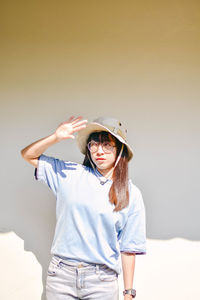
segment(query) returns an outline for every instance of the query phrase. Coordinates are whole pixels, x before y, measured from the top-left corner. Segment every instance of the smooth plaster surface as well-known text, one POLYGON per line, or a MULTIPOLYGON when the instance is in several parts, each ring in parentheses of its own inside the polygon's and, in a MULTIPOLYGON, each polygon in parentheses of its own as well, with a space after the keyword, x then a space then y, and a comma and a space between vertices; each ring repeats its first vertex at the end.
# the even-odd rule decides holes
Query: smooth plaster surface
MULTIPOLYGON (((20 150, 30 143, 53 132, 60 122, 64 121, 71 115, 82 115, 90 120, 99 116, 112 116, 118 118, 127 125, 129 141, 136 154, 130 164, 130 176, 143 193, 147 214, 147 235, 149 239, 166 240, 178 238, 194 242, 200 240, 199 197, 200 141, 199 136, 200 122, 199 118, 200 106, 199 96, 200 62, 199 56, 200 50, 200 1, 146 1, 115 1, 110 1, 32 1, 1 1, 0 13, 0 99, 1 165, 0 238, 6 233, 13 232, 24 241, 24 250, 32 252, 42 268, 43 286, 45 282, 46 272, 50 257, 49 253, 55 225, 55 201, 51 191, 33 180, 34 168, 21 159, 20 150)), ((78 151, 75 141, 66 141, 49 148, 46 153, 62 158, 81 162, 83 158, 78 151)), ((155 286, 151 276, 149 281, 155 286)), ((174 246, 170 243, 172 252, 174 246)))

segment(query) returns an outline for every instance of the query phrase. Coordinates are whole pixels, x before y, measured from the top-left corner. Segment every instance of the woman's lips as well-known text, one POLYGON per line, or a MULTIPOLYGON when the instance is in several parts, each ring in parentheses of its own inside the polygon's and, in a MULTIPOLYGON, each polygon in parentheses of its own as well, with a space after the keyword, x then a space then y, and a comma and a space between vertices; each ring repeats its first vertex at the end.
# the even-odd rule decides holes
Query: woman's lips
POLYGON ((95 160, 100 161, 104 161, 106 159, 102 158, 98 158, 95 160))

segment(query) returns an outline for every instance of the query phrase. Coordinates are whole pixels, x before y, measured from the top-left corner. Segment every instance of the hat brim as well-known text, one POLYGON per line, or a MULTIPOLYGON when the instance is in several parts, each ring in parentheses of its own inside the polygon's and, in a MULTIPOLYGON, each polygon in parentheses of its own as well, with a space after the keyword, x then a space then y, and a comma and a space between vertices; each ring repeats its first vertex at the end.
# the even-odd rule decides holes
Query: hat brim
POLYGON ((132 160, 131 159, 133 156, 133 151, 127 142, 119 135, 114 133, 108 128, 100 124, 94 122, 90 122, 92 123, 87 124, 86 128, 82 129, 83 130, 78 131, 77 138, 76 138, 78 146, 81 152, 81 153, 86 154, 87 145, 87 141, 91 133, 96 132, 104 131, 108 132, 116 138, 122 143, 126 145, 127 146, 128 154, 128 160, 132 160))

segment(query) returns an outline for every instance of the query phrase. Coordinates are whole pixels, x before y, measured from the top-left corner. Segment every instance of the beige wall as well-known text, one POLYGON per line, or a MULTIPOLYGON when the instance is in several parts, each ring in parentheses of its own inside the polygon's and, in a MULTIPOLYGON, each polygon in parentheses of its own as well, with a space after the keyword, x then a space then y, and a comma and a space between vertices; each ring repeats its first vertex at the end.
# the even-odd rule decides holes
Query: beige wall
MULTIPOLYGON (((0 50, 1 144, 2 191, 0 217, 0 231, 5 232, 14 231, 24 242, 24 248, 34 253, 45 272, 50 257, 49 252, 55 224, 55 201, 50 191, 33 180, 33 168, 22 161, 19 151, 29 143, 53 132, 58 124, 72 115, 82 115, 90 119, 103 115, 118 117, 127 124, 130 142, 136 154, 130 166, 130 176, 142 191, 147 211, 147 230, 148 238, 162 240, 177 237, 192 240, 199 240, 200 221, 199 216, 199 150, 200 146, 199 137, 200 124, 199 120, 200 102, 199 98, 200 60, 200 1, 169 1, 66 1, 10 1, 1 3, 0 14, 0 50)), ((48 149, 47 154, 78 161, 82 160, 74 141, 67 141, 48 149)))

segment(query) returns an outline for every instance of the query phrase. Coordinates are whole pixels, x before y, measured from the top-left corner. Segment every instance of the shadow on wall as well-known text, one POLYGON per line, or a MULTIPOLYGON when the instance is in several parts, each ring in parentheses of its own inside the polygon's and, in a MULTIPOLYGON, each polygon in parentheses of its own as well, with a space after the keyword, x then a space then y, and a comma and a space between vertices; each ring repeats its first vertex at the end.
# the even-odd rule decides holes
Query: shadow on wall
POLYGON ((42 227, 42 231, 45 235, 44 237, 37 232, 33 227, 28 235, 22 232, 8 232, 0 233, 0 236, 8 234, 9 242, 8 244, 1 236, 1 241, 4 242, 4 248, 7 247, 5 251, 1 251, 1 264, 3 272, 0 278, 3 283, 0 289, 0 294, 3 295, 5 300, 12 300, 18 298, 22 295, 30 295, 28 300, 35 300, 37 299, 46 300, 45 286, 46 284, 46 274, 51 257, 50 252, 50 244, 45 244, 46 240, 53 238, 53 235, 49 235, 48 228, 45 234, 45 230, 42 227), (13 284, 10 290, 10 283, 13 284), (37 235, 37 240, 33 237, 37 235), (44 242, 40 242, 42 238, 44 242), (13 246, 9 249, 9 245, 13 246))
MULTIPOLYGON (((20 4, 8 1, 1 10, 4 29, 2 41, 4 48, 2 59, 3 72, 1 83, 3 90, 2 98, 1 117, 2 140, 1 155, 2 160, 0 224, 0 232, 13 232, 24 241, 24 250, 33 252, 42 268, 42 280, 45 287, 47 269, 51 257, 50 252, 55 226, 55 198, 50 189, 34 180, 34 168, 23 161, 19 153, 19 149, 31 142, 29 138, 41 133, 41 137, 53 126, 54 120, 64 112, 82 113, 86 111, 90 114, 111 115, 114 111, 128 121, 134 131, 131 137, 136 157, 131 164, 132 180, 142 191, 147 213, 147 237, 155 239, 167 239, 178 237, 199 241, 200 220, 199 215, 200 204, 199 199, 199 145, 199 30, 199 1, 169 1, 169 2, 155 1, 130 1, 130 7, 122 2, 106 1, 103 6, 98 4, 90 5, 83 1, 75 2, 65 1, 65 6, 53 4, 46 9, 46 4, 24 1, 20 4)), ((75 152, 68 148, 67 156, 75 152)), ((56 149, 64 151, 62 145, 56 149)))
MULTIPOLYGON (((33 227, 28 234, 22 231, 20 232, 0 232, 1 257, 0 258, 1 268, 3 271, 0 276, 1 283, 3 283, 0 287, 0 294, 3 300, 26 299, 28 294, 28 300, 38 300, 36 299, 46 300, 45 286, 46 284, 46 275, 50 259, 50 255, 48 246, 45 242, 49 237, 47 232, 43 239, 43 243, 39 242, 42 237, 33 227), (36 234, 38 237, 37 241, 33 238, 36 234)), ((45 233, 44 228, 42 228, 43 233, 45 233)))
MULTIPOLYGON (((45 300, 45 293, 46 273, 51 258, 50 251, 54 233, 55 225, 55 218, 56 204, 55 197, 50 189, 42 183, 35 180, 34 175, 34 167, 30 165, 22 159, 17 150, 13 152, 13 159, 15 162, 15 174, 19 174, 12 177, 13 171, 13 166, 6 164, 7 172, 7 176, 2 177, 2 207, 0 210, 0 231, 5 233, 8 232, 13 232, 24 241, 24 251, 30 251, 34 254, 42 269, 42 276, 43 290, 42 300, 45 300)), ((156 189, 153 183, 154 178, 147 176, 143 177, 152 179, 152 185, 140 177, 135 177, 136 186, 138 182, 142 183, 144 187, 138 184, 142 191, 147 209, 147 234, 149 230, 148 238, 152 238, 154 231, 150 227, 157 215, 161 215, 161 210, 157 203, 151 203, 151 199, 155 199, 155 192, 160 191, 161 196, 163 193, 162 186, 156 189)), ((162 201, 161 205, 165 205, 166 220, 158 220, 158 227, 165 226, 165 230, 158 229, 156 234, 159 239, 173 238, 177 236, 192 239, 192 231, 187 233, 184 227, 186 223, 177 218, 179 225, 182 229, 179 236, 176 233, 176 224, 174 220, 169 218, 171 212, 170 201, 162 201), (162 236, 168 232, 168 236, 162 236)), ((174 209, 173 214, 178 216, 179 208, 174 202, 174 209)), ((137 169, 136 162, 133 170, 137 169)), ((141 175, 145 170, 140 169, 141 175)), ((136 174, 140 173, 136 170, 136 174)), ((186 221, 191 221, 191 219, 186 221)))
MULTIPOLYGON (((41 273, 42 273, 43 291, 42 300, 45 300, 45 291, 46 275, 51 256, 50 251, 54 233, 55 223, 55 208, 56 202, 53 193, 44 185, 36 182, 31 182, 30 177, 31 172, 34 179, 34 168, 32 168, 30 173, 30 166, 24 161, 25 166, 23 167, 23 162, 21 157, 19 157, 18 165, 19 169, 23 169, 22 176, 19 180, 13 181, 12 190, 10 187, 8 181, 5 183, 4 187, 7 192, 6 201, 2 202, 3 207, 0 211, 0 231, 2 235, 6 234, 10 235, 10 232, 13 232, 24 241, 24 245, 20 247, 20 253, 26 253, 24 251, 32 252, 35 256, 39 264, 42 268, 41 273), (25 174, 27 170, 29 174, 25 174)), ((10 263, 10 257, 15 253, 15 249, 9 249, 6 259, 10 263), (9 255, 10 251, 12 255, 9 255)), ((23 277, 26 272, 22 273, 20 271, 16 273, 23 278, 23 277)), ((35 288, 38 290, 38 283, 35 288)), ((25 285, 30 283, 25 282, 25 285)), ((37 297, 33 298, 34 299, 38 299, 37 297)), ((23 290, 26 287, 22 287, 23 290)))
MULTIPOLYGON (((199 266, 200 260, 199 256, 200 246, 200 242, 177 238, 169 240, 147 240, 148 255, 137 257, 136 273, 134 277, 134 285, 137 289, 137 295, 138 299, 152 299, 153 294, 153 300, 199 299, 200 295, 199 288, 199 266), (192 281, 190 274, 193 274, 192 281), (192 256, 187 254, 192 252, 192 256), (163 259, 164 256, 168 259, 163 259)), ((2 299, 6 300, 27 299, 27 294, 29 300, 36 300, 41 299, 45 299, 45 292, 42 296, 42 292, 45 286, 45 277, 42 283, 42 267, 37 260, 34 254, 31 252, 24 251, 24 241, 13 232, 0 233, 0 250, 1 248, 0 264, 3 271, 0 275, 0 280, 2 284, 0 286, 0 294, 2 299)), ((123 276, 119 275, 119 299, 122 300, 123 298, 121 291, 123 290, 123 276)))
POLYGON ((28 251, 24 251, 24 241, 17 236, 14 232, 8 232, 4 233, 0 233, 0 245, 1 253, 0 260, 1 270, 0 279, 1 283, 0 290, 1 299, 8 300, 21 299, 25 299, 34 300, 41 299, 41 295, 43 290, 42 279, 42 267, 37 260, 34 254, 28 251))

